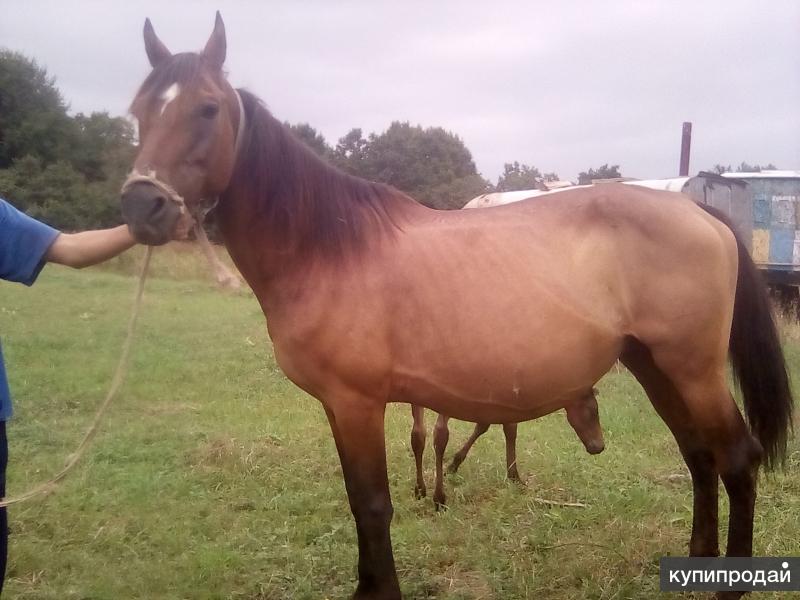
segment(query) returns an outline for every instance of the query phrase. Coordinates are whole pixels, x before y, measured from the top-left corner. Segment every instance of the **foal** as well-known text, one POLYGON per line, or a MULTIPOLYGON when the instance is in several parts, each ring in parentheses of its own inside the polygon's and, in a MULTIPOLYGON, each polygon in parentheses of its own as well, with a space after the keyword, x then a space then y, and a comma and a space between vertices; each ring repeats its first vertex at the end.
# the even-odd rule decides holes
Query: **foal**
MULTIPOLYGON (((566 407, 567 418, 589 454, 597 454, 603 451, 604 444, 597 403, 594 388, 589 393, 566 407)), ((436 473, 433 499, 436 510, 446 507, 446 498, 443 487, 443 457, 449 439, 448 416, 439 414, 434 427, 434 442, 436 473)), ((413 421, 411 436, 411 443, 416 465, 416 481, 414 492, 417 498, 425 497, 427 492, 423 474, 422 465, 426 434, 424 419, 424 407, 411 405, 413 421)), ((517 468, 516 449, 517 423, 502 424, 506 442, 506 454, 507 476, 511 481, 522 482, 517 468)), ((449 473, 455 473, 463 462, 476 440, 489 429, 489 423, 476 423, 472 434, 456 454, 448 468, 449 473)))

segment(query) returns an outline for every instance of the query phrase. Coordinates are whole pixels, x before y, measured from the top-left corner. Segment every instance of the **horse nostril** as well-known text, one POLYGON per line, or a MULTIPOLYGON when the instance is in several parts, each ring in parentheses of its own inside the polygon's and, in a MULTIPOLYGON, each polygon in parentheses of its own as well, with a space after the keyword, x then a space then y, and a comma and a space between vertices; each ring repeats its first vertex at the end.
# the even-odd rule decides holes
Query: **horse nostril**
POLYGON ((152 209, 151 207, 149 218, 155 217, 158 213, 162 212, 166 205, 167 199, 162 196, 158 196, 153 199, 152 209))

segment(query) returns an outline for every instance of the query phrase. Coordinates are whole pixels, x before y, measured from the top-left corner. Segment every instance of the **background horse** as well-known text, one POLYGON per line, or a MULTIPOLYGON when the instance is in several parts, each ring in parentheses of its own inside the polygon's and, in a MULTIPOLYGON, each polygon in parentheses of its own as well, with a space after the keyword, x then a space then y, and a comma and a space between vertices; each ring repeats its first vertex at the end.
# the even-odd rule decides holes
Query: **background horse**
POLYGON ((614 184, 565 191, 554 197, 471 211, 433 211, 388 186, 357 179, 329 166, 295 138, 251 93, 231 88, 222 70, 227 47, 220 16, 202 53, 171 54, 146 22, 145 47, 153 68, 136 95, 131 109, 141 129, 133 177, 121 196, 123 214, 137 239, 153 244, 168 241, 181 214, 181 201, 194 210, 206 199, 218 196, 217 219, 226 247, 263 308, 277 362, 290 380, 321 401, 333 433, 356 526, 359 554, 356 599, 400 598, 390 536, 392 512, 385 457, 384 414, 388 402, 408 402, 463 420, 490 423, 519 422, 552 413, 585 396, 619 358, 631 370, 674 435, 693 478, 694 508, 690 555, 718 555, 718 477, 722 479, 730 501, 727 555, 751 556, 757 468, 779 464, 784 456, 793 405, 782 353, 764 285, 746 249, 723 220, 678 194, 614 184), (743 393, 748 428, 727 386, 726 365, 728 352, 743 393))
MULTIPOLYGON (((594 389, 589 394, 566 407, 565 411, 569 422, 589 454, 599 454, 604 448, 602 431, 599 421, 599 414, 594 389)), ((435 473, 435 486, 433 500, 437 511, 447 505, 443 482, 443 460, 449 437, 448 416, 439 414, 434 427, 435 473)), ((415 495, 418 499, 426 496, 427 492, 423 472, 423 459, 426 435, 423 407, 412 405, 413 424, 411 434, 411 444, 415 459, 416 471, 415 495)), ((520 484, 522 481, 518 471, 516 453, 517 423, 502 424, 505 438, 507 478, 520 484)), ((491 426, 487 423, 476 423, 474 430, 462 447, 456 452, 447 470, 455 474, 474 444, 491 426)))
MULTIPOLYGON (((449 429, 448 425, 449 417, 440 413, 434 425, 433 438, 435 457, 435 485, 433 497, 434 505, 437 511, 446 506, 446 495, 444 491, 444 455, 449 439, 449 429)), ((426 436, 426 430, 424 418, 424 407, 412 405, 412 416, 411 445, 415 460, 416 478, 414 493, 418 499, 426 496, 427 492, 423 470, 423 459, 426 436)), ((516 451, 516 445, 517 423, 503 424, 506 447, 506 455, 507 477, 515 482, 521 482, 517 466, 516 451)), ((476 423, 472 434, 455 455, 447 470, 451 473, 456 473, 475 441, 489 429, 490 423, 476 423)))

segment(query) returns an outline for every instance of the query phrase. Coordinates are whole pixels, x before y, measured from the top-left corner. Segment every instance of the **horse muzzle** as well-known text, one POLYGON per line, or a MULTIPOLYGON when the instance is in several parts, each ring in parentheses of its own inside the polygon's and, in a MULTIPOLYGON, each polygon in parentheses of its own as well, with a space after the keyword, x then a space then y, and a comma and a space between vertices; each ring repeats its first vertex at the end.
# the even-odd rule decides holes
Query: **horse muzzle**
POLYGON ((128 225, 134 238, 141 243, 149 245, 163 245, 172 239, 177 224, 182 214, 181 207, 173 201, 159 187, 147 182, 139 182, 124 186, 121 196, 121 207, 123 218, 128 225))
POLYGON ((605 447, 603 438, 601 437, 595 439, 591 439, 584 441, 584 445, 587 452, 591 455, 595 455, 599 454, 603 451, 605 447))

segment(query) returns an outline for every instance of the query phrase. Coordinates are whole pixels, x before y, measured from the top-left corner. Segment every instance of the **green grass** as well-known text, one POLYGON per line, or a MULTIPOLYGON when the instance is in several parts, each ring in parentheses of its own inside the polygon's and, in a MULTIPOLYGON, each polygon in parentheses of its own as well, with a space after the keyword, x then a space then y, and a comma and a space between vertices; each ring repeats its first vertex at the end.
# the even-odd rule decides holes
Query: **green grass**
MULTIPOLYGON (((12 508, 9 578, 5 597, 32 599, 308 599, 348 597, 354 588, 356 555, 355 535, 333 443, 321 406, 287 381, 276 367, 260 308, 249 292, 233 295, 215 290, 195 254, 170 251, 156 256, 156 274, 175 277, 149 280, 129 377, 87 457, 51 498, 12 508)), ((614 599, 658 597, 658 557, 685 554, 691 523, 691 491, 685 468, 669 434, 634 381, 625 372, 611 373, 598 386, 607 450, 597 457, 587 456, 561 413, 519 427, 519 465, 528 485, 521 487, 505 481, 502 432, 495 427, 481 440, 457 476, 447 478, 450 511, 435 513, 431 501, 413 499, 413 462, 409 443, 410 411, 406 405, 390 406, 387 419, 388 458, 395 513, 392 529, 396 561, 406 599, 614 599), (543 506, 535 498, 585 502, 586 508, 543 506)), ((75 446, 106 389, 117 360, 132 299, 134 259, 128 255, 103 269, 80 273, 49 266, 33 289, 0 283, 0 325, 17 411, 10 425, 9 494, 17 493, 50 476, 75 446)), ((800 555, 800 443, 792 441, 788 473, 761 478, 754 545, 759 555, 800 555)), ((800 375, 800 336, 788 331, 788 357, 796 380, 800 375)), ((449 457, 472 427, 453 421, 449 457)), ((432 449, 426 453, 427 479, 432 490, 432 449)))

